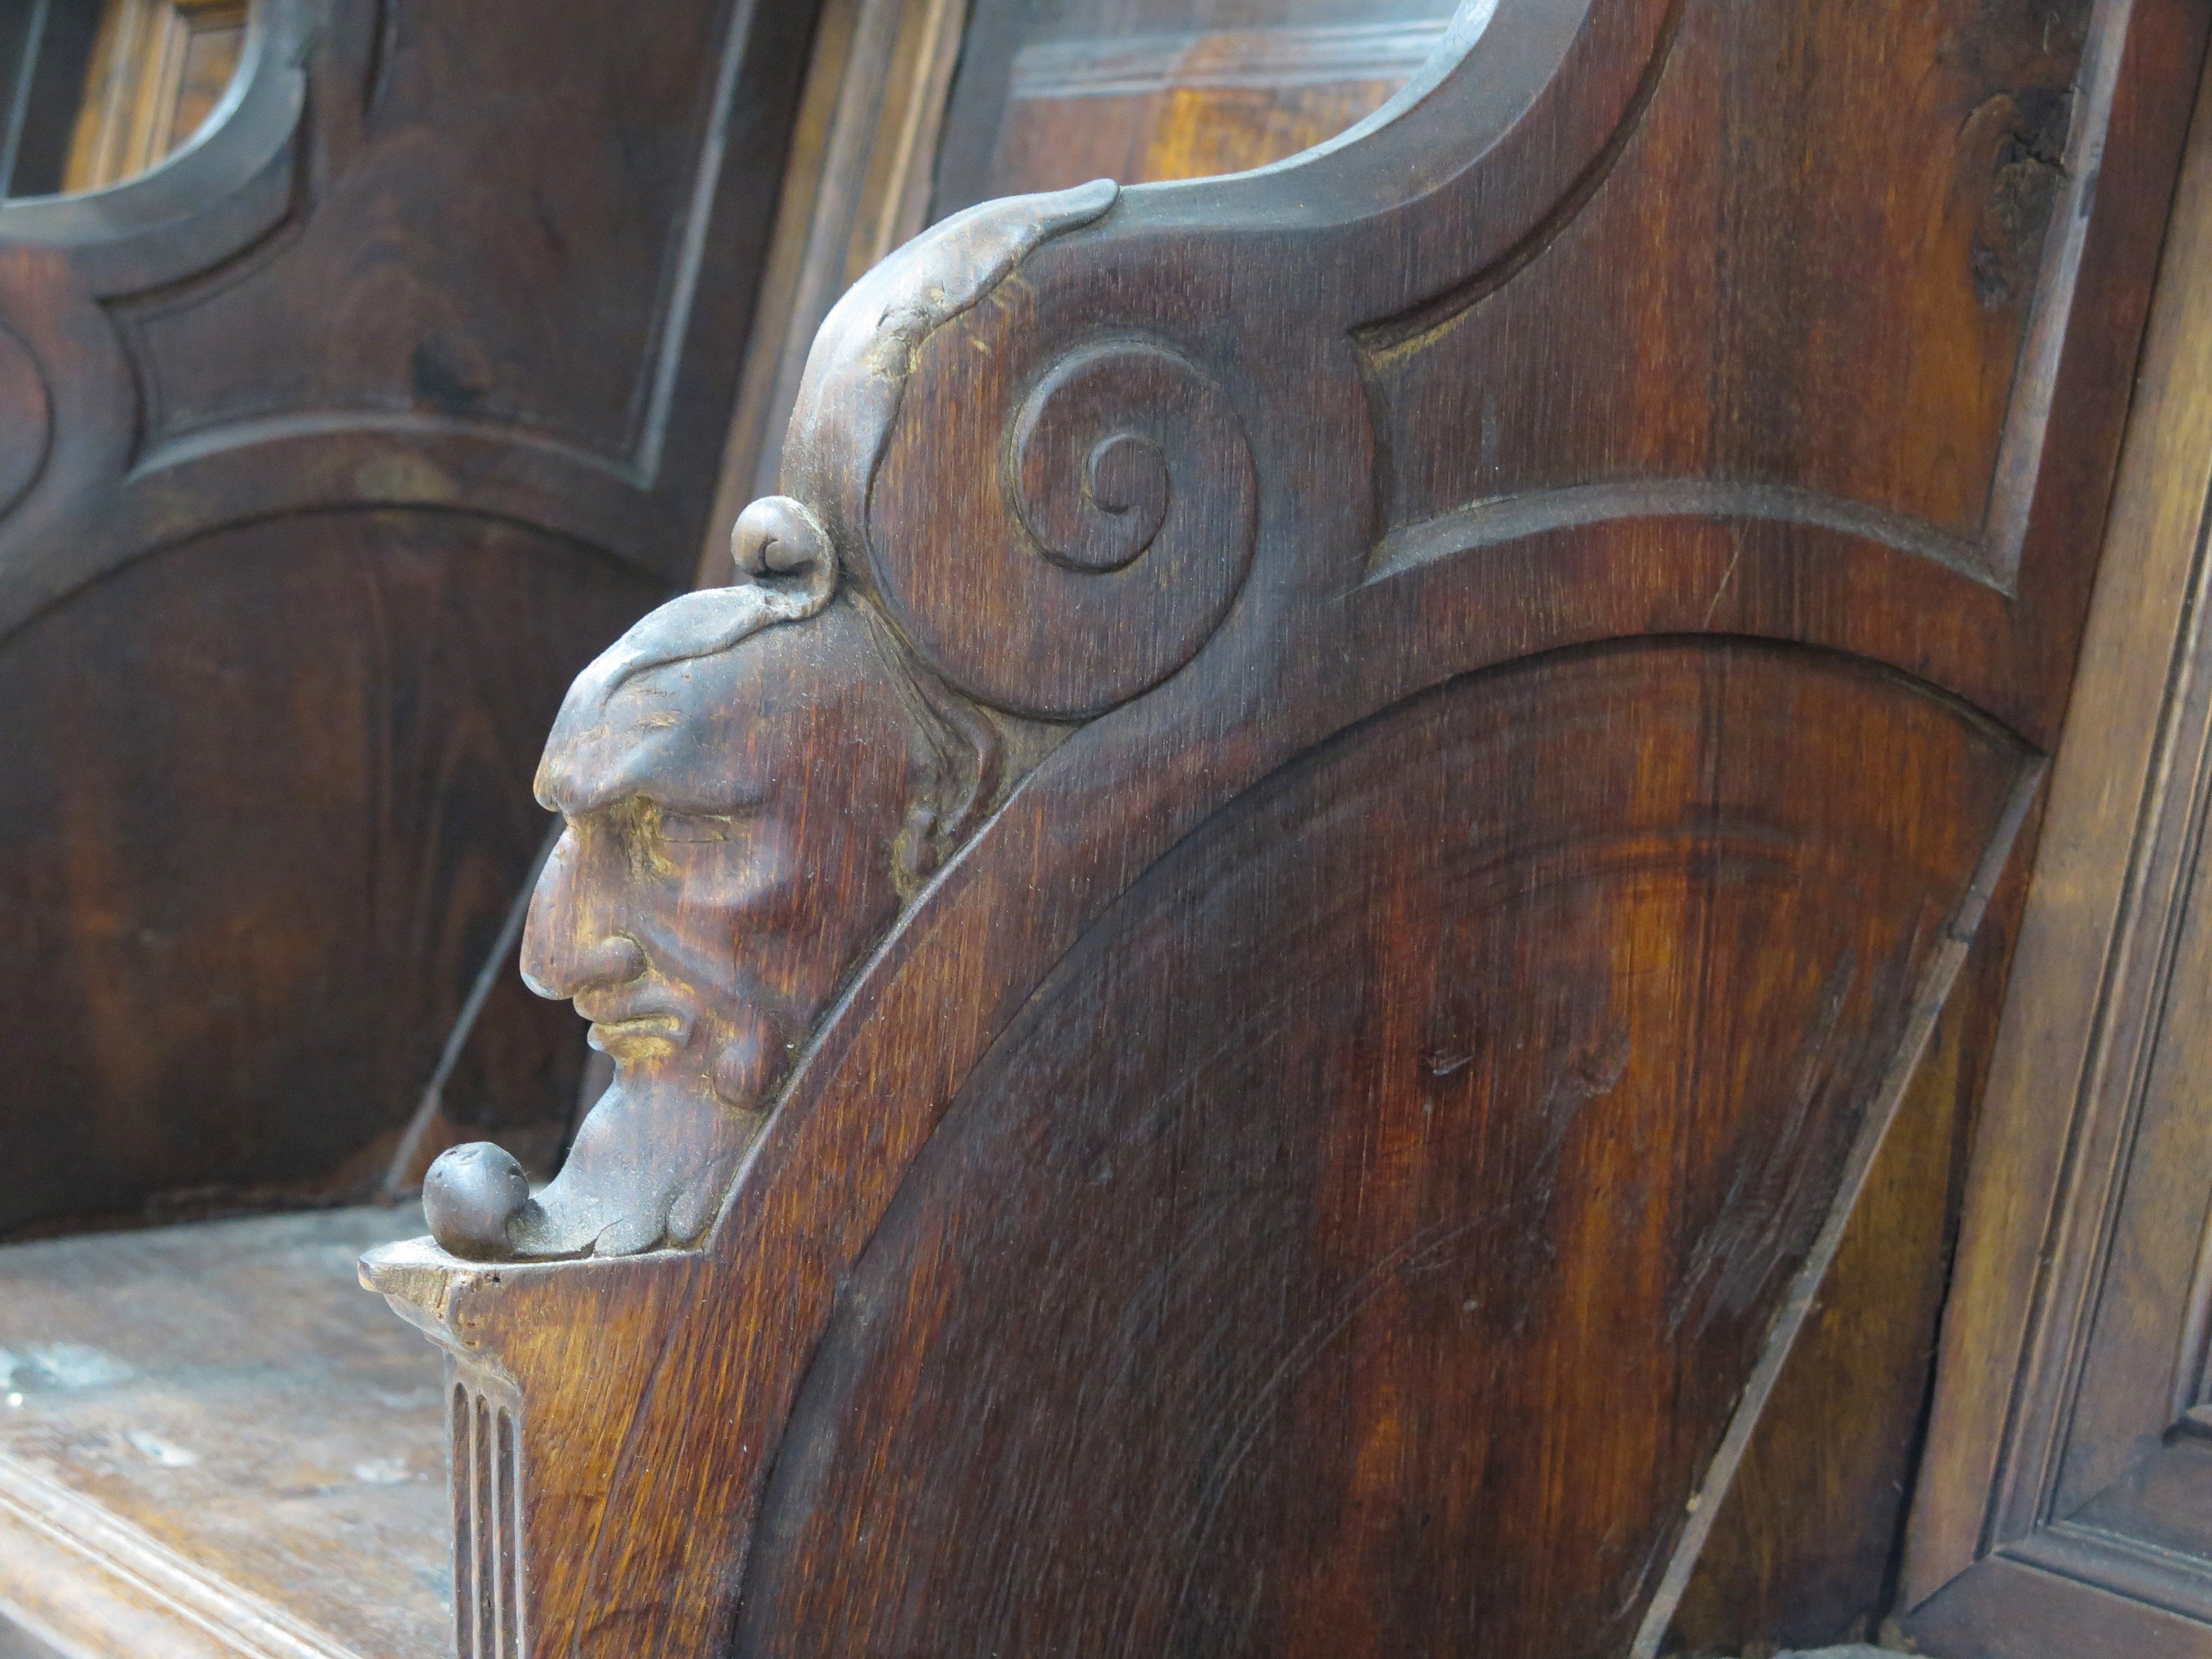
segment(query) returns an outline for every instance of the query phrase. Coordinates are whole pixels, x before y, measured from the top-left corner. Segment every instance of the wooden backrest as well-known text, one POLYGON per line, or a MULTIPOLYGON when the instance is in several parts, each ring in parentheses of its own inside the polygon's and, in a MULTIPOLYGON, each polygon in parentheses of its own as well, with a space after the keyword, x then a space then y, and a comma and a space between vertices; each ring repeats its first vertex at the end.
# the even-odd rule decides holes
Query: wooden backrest
MULTIPOLYGON (((985 733, 1001 765, 958 852, 890 903, 850 857, 840 739, 806 737, 793 787, 816 807, 817 905, 883 905, 888 930, 725 1116, 659 1092, 641 1039, 585 1162, 534 1200, 459 1165, 432 1208, 470 1261, 427 1242, 372 1255, 364 1277, 452 1351, 460 1641, 470 1655, 1501 1652, 1542 1659, 1651 1652, 1902 1092, 1935 1034, 1967 1040, 2001 990, 2021 842, 2065 700, 2132 359, 2204 29, 2190 7, 2140 0, 2055 28, 2028 10, 1505 0, 1463 11, 1431 70, 1349 136, 1276 168, 1212 181, 1012 199, 947 222, 868 276, 823 326, 785 452, 784 491, 740 532, 740 596, 683 605, 580 681, 555 750, 662 696, 670 731, 710 720, 739 772, 771 750, 715 700, 720 651, 777 653, 795 702, 848 696, 857 617, 889 673, 985 733)), ((534 931, 547 988, 659 983, 655 933, 635 969, 574 965, 623 931, 594 894, 663 879, 676 944, 707 939, 680 858, 656 842, 600 876, 582 800, 534 931)), ((763 951, 782 984, 812 932, 787 917, 763 951)))
MULTIPOLYGON (((373 1191, 546 829, 526 793, 538 745, 566 681, 643 611, 688 584, 708 513, 813 8, 669 4, 647 35, 596 4, 393 8, 377 0, 257 0, 237 85, 206 132, 161 167, 93 194, 0 200, 0 997, 14 1012, 0 1122, 0 1232, 373 1191)), ((574 1025, 506 979, 447 1093, 457 1120, 536 1132, 552 1151, 578 1093, 574 1025)), ((0 35, 92 11, 9 4, 0 35)))

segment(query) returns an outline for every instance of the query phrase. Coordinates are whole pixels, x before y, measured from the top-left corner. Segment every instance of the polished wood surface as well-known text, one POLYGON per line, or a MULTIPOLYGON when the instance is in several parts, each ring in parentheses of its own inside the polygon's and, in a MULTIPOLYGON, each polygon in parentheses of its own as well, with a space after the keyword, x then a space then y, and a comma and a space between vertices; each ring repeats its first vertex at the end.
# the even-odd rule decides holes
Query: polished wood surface
MULTIPOLYGON (((1189 1653, 1373 1650, 1504 1639, 1532 1659, 1656 1651, 1900 1111, 1957 1112, 2003 974, 2012 868, 2061 720, 2206 22, 2197 8, 2142 0, 2078 20, 1964 3, 1890 21, 1825 6, 1529 5, 1466 15, 1440 58, 1349 143, 1240 178, 1014 198, 944 222, 860 282, 829 317, 797 397, 769 536, 738 570, 761 607, 815 591, 834 550, 836 601, 713 638, 691 600, 647 621, 571 695, 608 701, 609 766, 635 755, 636 815, 727 820, 710 881, 647 835, 626 877, 539 898, 595 972, 546 986, 615 1028, 685 959, 604 924, 647 884, 679 939, 753 856, 765 882, 787 868, 781 809, 695 799, 720 718, 780 722, 819 798, 815 867, 899 854, 880 815, 840 810, 859 767, 804 718, 848 680, 793 673, 762 696, 745 664, 838 660, 841 606, 873 618, 881 663, 965 704, 1005 744, 1006 799, 902 908, 805 1039, 697 1243, 653 1210, 703 1168, 696 1140, 630 1127, 655 1086, 714 1077, 676 1066, 693 1026, 623 1030, 609 1116, 640 1166, 577 1170, 559 1206, 611 1205, 616 1249, 535 1261, 538 1198, 482 1153, 458 1163, 441 1237, 372 1254, 364 1275, 452 1353, 471 1447, 464 1651, 590 1654, 1079 1649, 1101 1629, 1189 1653), (722 716, 691 705, 712 683, 747 688, 722 716)), ((738 939, 731 989, 790 941, 738 939)), ((818 929, 823 966, 854 948, 842 916, 818 929)), ((1954 1144, 1941 1120, 1900 1145, 1954 1144)))
POLYGON ((1445 1652, 1483 1635, 1517 1654, 1625 1651, 1712 1442, 1766 1334, 1774 1291, 1802 1251, 2021 771, 2010 738, 1844 659, 1804 663, 1763 646, 1666 642, 1552 659, 1459 680, 1344 734, 1231 805, 1151 870, 1058 967, 961 1090, 862 1259, 794 1406, 747 1578, 739 1650, 798 1655, 835 1625, 853 1652, 1053 1650, 1073 1643, 1196 1655, 1445 1652), (1820 758, 1838 744, 1870 757, 1869 773, 1837 792, 1820 758), (1194 1018, 1197 987, 1237 987, 1194 1018), (1863 901, 1847 918, 1826 902, 1844 886, 1863 901))
MULTIPOLYGON (((706 515, 811 15, 809 7, 684 0, 642 32, 605 7, 270 0, 256 9, 236 102, 217 128, 164 167, 93 195, 0 204, 0 996, 15 1012, 10 1101, 0 1113, 0 1232, 236 1209, 365 1189, 376 1180, 545 830, 527 782, 562 685, 641 611, 689 581, 706 515)), ((577 1090, 574 1028, 507 976, 447 1097, 453 1121, 556 1148, 577 1090)))
POLYGON ((0 1626, 11 1617, 63 1651, 167 1659, 422 1659, 444 1651, 450 1590, 444 1395, 436 1354, 351 1288, 352 1260, 362 1249, 420 1229, 420 1212, 410 1207, 319 1212, 33 1243, 0 1250, 0 1626))
POLYGON ((1966 1659, 2212 1655, 2212 1462, 2203 1434, 2209 1282, 2203 1244, 2212 1185, 2212 1105, 2203 1083, 2212 993, 2205 900, 2206 749, 2212 726, 2212 647, 2204 636, 2206 491, 2212 457, 2212 125, 2201 104, 2173 218, 2102 571, 2065 732, 1975 1158, 1903 1589, 1910 1631, 1927 1652, 1966 1659))

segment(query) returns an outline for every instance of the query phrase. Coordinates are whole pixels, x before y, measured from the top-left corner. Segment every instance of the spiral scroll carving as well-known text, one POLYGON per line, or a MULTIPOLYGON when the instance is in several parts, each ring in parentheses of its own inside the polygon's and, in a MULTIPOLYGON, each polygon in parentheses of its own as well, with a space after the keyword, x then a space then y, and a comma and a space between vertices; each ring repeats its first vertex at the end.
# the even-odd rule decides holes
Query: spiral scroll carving
POLYGON ((1156 341, 1120 337, 1084 345, 1055 360, 1030 385, 1006 435, 995 503, 969 486, 966 527, 950 548, 934 536, 872 537, 878 589, 908 636, 940 672, 983 702, 1023 714, 1061 719, 1093 715, 1152 688, 1192 659, 1221 621, 1243 582, 1252 556, 1257 514, 1255 465, 1242 422, 1223 388, 1189 358, 1156 341), (938 556, 926 564, 910 551, 933 544, 938 556))

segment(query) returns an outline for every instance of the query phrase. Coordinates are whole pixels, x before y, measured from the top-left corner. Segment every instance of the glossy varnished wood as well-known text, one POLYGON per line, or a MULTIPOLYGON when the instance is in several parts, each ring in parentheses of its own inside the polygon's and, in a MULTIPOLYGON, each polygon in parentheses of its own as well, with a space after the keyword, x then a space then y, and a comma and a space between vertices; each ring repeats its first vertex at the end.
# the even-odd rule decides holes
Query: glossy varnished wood
POLYGON ((2003 9, 1940 9, 1899 52, 1833 7, 1505 5, 1346 141, 1270 172, 1176 186, 1087 187, 949 221, 861 283, 824 325, 799 393, 780 484, 836 551, 846 599, 882 618, 880 642, 1009 736, 1012 793, 863 963, 806 1042, 698 1249, 466 1264, 426 1243, 372 1257, 368 1278, 450 1348, 465 1385, 520 1412, 522 1624, 532 1652, 967 1651, 1120 1625, 1142 1644, 1385 1651, 1477 1626, 1538 1653, 1652 1651, 1906 1092, 1955 1111, 2006 954, 1984 921, 2058 726, 2204 23, 2191 7, 2103 6, 2075 34, 2003 9), (2021 159, 1956 107, 2027 109, 2054 85, 2075 88, 2045 226, 2004 217, 2021 159), (1758 228, 1778 201, 1894 263, 1859 284, 1807 282, 1758 228), (1674 179, 1698 203, 1746 202, 1721 262, 1668 241, 1674 179), (1991 203, 2024 286, 1993 289, 1960 204, 1991 203), (1875 345, 1956 368, 1905 418, 1875 345), (1468 344, 1505 312, 1540 319, 1486 362, 1468 344), (1859 147, 1824 110, 1895 110, 1859 147))
POLYGON ((1130 1649, 1198 1655, 1446 1651, 1490 1640, 1529 1656, 1622 1651, 1685 1517, 1674 1501, 1709 1462, 1791 1266, 1804 1255, 1923 984, 2021 779, 2016 744, 1903 682, 1764 647, 1663 642, 1535 661, 1454 684, 1354 728, 1226 807, 1150 872, 1061 963, 962 1089, 858 1265, 793 1411, 744 1590, 740 1650, 800 1654, 833 1623, 854 1651, 1130 1649), (1869 757, 1868 772, 1841 786, 1818 757, 1837 744, 1869 757))
POLYGON ((2203 1085, 2209 934, 2204 905, 2208 653, 2204 636, 2204 500, 2212 444, 2205 368, 2212 346, 2212 293, 2203 276, 2212 203, 2212 137, 2201 104, 2170 236, 2109 539, 2025 921, 2020 959, 1995 1047, 1989 1107, 1975 1157, 1926 1462, 1920 1479, 1903 1588, 1910 1632, 1932 1654, 1985 1656, 2212 1654, 2212 1467, 2202 1434, 2205 1334, 2212 1295, 2203 1265, 2212 1121, 2203 1085))

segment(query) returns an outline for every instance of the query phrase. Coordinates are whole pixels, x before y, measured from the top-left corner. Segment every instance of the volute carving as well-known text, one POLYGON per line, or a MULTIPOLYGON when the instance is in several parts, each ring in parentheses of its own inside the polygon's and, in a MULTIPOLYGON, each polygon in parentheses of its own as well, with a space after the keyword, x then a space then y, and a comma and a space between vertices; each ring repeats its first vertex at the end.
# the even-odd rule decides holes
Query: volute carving
POLYGON ((1137 695, 1188 660, 1228 608, 1250 558, 1255 489, 1250 452, 1223 392, 1194 365, 1163 344, 1121 337, 1082 343, 1045 367, 1012 415, 1003 477, 946 482, 945 512, 983 521, 962 540, 975 564, 950 573, 923 568, 916 549, 946 542, 871 518, 871 485, 916 356, 936 328, 989 295, 1043 238, 1097 218, 1118 193, 1103 181, 1060 194, 993 203, 946 222, 858 285, 825 325, 793 422, 784 495, 748 507, 732 535, 738 583, 684 596, 649 614, 577 678, 556 721, 536 782, 539 801, 566 821, 536 890, 521 951, 524 976, 541 995, 574 1000, 617 1070, 554 1182, 534 1198, 514 1158, 488 1142, 453 1148, 428 1171, 423 1199, 434 1237, 448 1251, 481 1260, 624 1255, 696 1242, 707 1232, 775 1096, 823 1011, 915 894, 1057 733, 1030 719, 1086 715, 1137 695), (1023 647, 993 662, 982 644, 1012 634, 1023 647), (1179 472, 1207 467, 1210 489, 1177 489, 1179 472), (1099 648, 1065 649, 1071 615, 1099 648))
POLYGON ((1033 359, 1011 367, 981 351, 970 365, 955 350, 930 366, 939 384, 959 380, 964 441, 930 444, 921 454, 893 441, 902 398, 934 331, 971 307, 1001 302, 1000 286, 1042 240, 1097 222, 1115 205, 1119 187, 1103 179, 1066 191, 988 202, 949 220, 875 268, 830 313, 811 354, 786 449, 785 486, 803 499, 820 501, 849 568, 924 660, 981 703, 1017 714, 1060 720, 1091 717, 1144 692, 1186 664, 1214 630, 1242 585, 1255 542, 1257 491, 1250 445, 1228 394, 1206 370, 1167 341, 1121 331, 1073 340, 1054 330, 1018 330, 1002 347, 1033 359), (995 474, 963 459, 980 453, 1004 458, 995 474))

